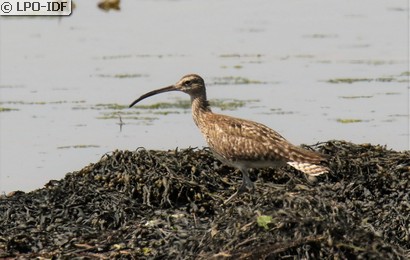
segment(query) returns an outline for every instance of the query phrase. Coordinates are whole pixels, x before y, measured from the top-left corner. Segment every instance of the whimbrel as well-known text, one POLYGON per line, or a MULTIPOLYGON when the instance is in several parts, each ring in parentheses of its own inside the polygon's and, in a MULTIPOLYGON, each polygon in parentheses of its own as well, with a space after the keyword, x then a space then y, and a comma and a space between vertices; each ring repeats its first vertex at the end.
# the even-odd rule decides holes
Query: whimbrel
POLYGON ((160 93, 172 91, 181 91, 190 95, 191 99, 192 115, 195 123, 198 127, 212 150, 216 158, 228 165, 239 169, 242 173, 243 181, 237 192, 228 199, 228 201, 240 193, 247 190, 252 190, 254 186, 248 175, 249 168, 261 168, 270 167, 277 168, 287 164, 308 175, 314 176, 322 174, 330 170, 326 167, 319 164, 326 160, 324 155, 295 146, 289 142, 277 132, 262 124, 255 122, 225 115, 217 114, 212 112, 206 95, 206 90, 204 80, 198 75, 192 73, 181 78, 176 84, 149 92, 136 99, 129 107, 133 106, 137 103, 146 98, 160 93))

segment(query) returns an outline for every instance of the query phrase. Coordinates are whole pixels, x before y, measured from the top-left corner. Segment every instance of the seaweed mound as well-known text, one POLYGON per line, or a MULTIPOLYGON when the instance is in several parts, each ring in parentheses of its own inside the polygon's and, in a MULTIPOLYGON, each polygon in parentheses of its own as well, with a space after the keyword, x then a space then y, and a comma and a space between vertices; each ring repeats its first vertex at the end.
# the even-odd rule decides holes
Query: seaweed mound
POLYGON ((108 258, 142 259, 147 258, 176 259, 274 259, 278 258, 329 259, 410 259, 410 151, 398 152, 367 144, 358 145, 341 141, 330 141, 310 147, 329 155, 330 173, 311 181, 301 173, 288 167, 277 170, 269 169, 253 170, 250 177, 257 182, 254 193, 240 195, 227 204, 222 203, 238 188, 241 181, 241 174, 215 160, 208 149, 190 149, 166 151, 152 151, 141 148, 134 151, 115 151, 102 157, 100 161, 73 173, 68 173, 64 179, 47 183, 44 188, 27 193, 17 192, 0 197, 0 258, 70 258, 79 257, 85 259, 108 258))

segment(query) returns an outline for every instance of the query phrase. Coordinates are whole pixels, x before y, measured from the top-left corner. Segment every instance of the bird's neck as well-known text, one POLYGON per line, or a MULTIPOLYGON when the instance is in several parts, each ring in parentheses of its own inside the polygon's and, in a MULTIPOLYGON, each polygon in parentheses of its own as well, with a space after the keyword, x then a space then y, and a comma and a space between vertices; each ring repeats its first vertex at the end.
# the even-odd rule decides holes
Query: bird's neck
POLYGON ((207 101, 206 96, 200 96, 198 97, 193 97, 191 98, 192 108, 192 115, 197 126, 201 127, 200 126, 203 121, 203 117, 210 113, 212 113, 208 100, 207 101))
POLYGON ((207 101, 206 96, 200 96, 198 97, 192 97, 191 99, 192 109, 193 113, 202 113, 211 112, 211 111, 208 100, 207 101))

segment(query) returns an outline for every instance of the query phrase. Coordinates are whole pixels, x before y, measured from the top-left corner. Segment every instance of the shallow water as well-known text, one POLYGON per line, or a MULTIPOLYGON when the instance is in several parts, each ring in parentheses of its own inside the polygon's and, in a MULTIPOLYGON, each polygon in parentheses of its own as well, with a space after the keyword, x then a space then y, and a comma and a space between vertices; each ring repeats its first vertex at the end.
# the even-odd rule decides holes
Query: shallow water
POLYGON ((154 109, 145 106, 161 102, 178 103, 189 98, 181 93, 168 93, 145 100, 135 109, 126 108, 133 100, 147 91, 174 83, 184 74, 197 73, 203 76, 208 84, 208 99, 233 103, 229 106, 215 107, 215 111, 261 122, 275 129, 295 144, 310 144, 331 139, 342 139, 358 143, 382 144, 397 150, 409 149, 408 1, 311 1, 307 3, 300 1, 254 1, 250 5, 242 1, 203 1, 123 1, 120 11, 104 12, 96 8, 96 2, 78 2, 72 16, 60 18, 0 17, 0 96, 1 100, 0 125, 0 192, 19 190, 29 191, 41 187, 50 179, 60 179, 68 172, 80 169, 91 162, 97 161, 104 153, 119 149, 135 149, 142 146, 151 149, 169 149, 200 146, 206 145, 193 122, 186 106, 154 109), (120 129, 120 114, 124 124, 120 129))

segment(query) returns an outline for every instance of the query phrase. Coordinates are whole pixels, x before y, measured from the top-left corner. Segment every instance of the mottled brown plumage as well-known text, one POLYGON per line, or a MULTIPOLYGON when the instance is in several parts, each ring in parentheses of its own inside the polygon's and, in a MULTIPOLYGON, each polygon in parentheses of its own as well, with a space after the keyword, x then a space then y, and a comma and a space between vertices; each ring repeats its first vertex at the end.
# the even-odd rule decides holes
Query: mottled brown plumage
POLYGON ((288 164, 306 174, 315 176, 328 172, 328 168, 320 165, 320 162, 325 161, 324 155, 295 146, 289 142, 277 132, 262 124, 251 121, 214 113, 210 109, 206 96, 206 90, 204 80, 199 76, 195 74, 190 74, 185 76, 174 85, 146 93, 129 106, 131 107, 140 101, 150 96, 161 93, 171 91, 181 91, 190 95, 192 104, 192 113, 194 121, 204 136, 208 144, 218 159, 229 165, 240 169, 243 175, 243 183, 238 192, 248 189, 253 189, 253 184, 248 177, 248 168, 280 167, 288 164))

